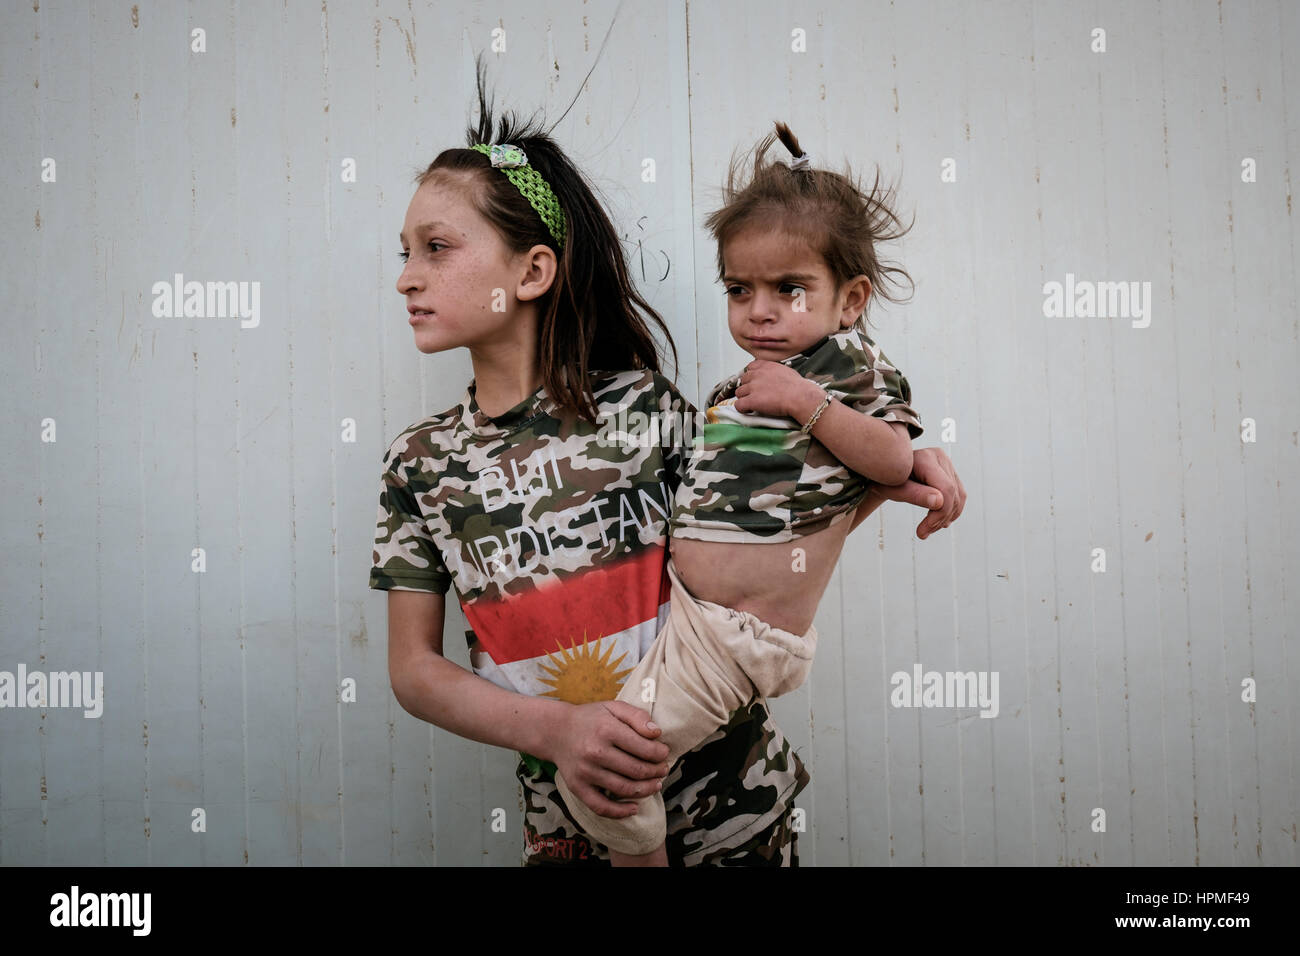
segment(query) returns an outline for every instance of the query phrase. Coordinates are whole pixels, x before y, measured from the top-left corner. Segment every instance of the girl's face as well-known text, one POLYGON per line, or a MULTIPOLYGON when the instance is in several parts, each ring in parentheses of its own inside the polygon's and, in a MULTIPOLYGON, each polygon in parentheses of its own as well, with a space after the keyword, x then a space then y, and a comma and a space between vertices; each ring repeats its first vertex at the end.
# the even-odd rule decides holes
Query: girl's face
POLYGON ((865 307, 871 284, 861 275, 838 291, 823 258, 802 240, 771 229, 750 228, 731 236, 723 245, 724 274, 723 281, 728 299, 728 325, 735 342, 755 358, 778 361, 796 354, 824 337, 852 326, 865 307))
POLYGON ((426 355, 462 346, 510 345, 524 332, 515 317, 521 268, 519 258, 510 252, 492 225, 473 208, 465 191, 469 187, 462 177, 450 176, 432 178, 418 189, 409 205, 400 239, 406 264, 395 286, 405 298, 417 348, 426 355))

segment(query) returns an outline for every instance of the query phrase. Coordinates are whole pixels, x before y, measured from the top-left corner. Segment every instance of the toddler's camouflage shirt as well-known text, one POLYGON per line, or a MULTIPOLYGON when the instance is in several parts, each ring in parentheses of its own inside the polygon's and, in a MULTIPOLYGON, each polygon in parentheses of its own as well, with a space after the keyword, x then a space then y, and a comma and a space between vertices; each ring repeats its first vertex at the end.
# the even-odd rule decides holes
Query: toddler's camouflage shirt
MULTIPOLYGON (((683 428, 655 430, 632 441, 608 428, 614 420, 685 419, 697 413, 665 377, 649 370, 592 373, 591 385, 601 420, 600 429, 557 407, 543 388, 496 418, 479 409, 472 381, 460 405, 407 427, 391 444, 384 461, 370 588, 446 592, 454 585, 467 621, 471 665, 476 674, 510 691, 580 703, 612 699, 668 618, 670 590, 666 573, 668 517, 687 457, 683 428)), ((745 858, 749 845, 782 818, 790 801, 809 781, 803 764, 757 700, 734 715, 730 725, 680 760, 664 789, 676 841, 686 862, 745 858)), ((525 788, 525 860, 530 863, 608 859, 603 846, 585 841, 554 787, 551 765, 525 755, 518 772, 525 788)))
MULTIPOLYGON (((676 494, 670 524, 672 537, 740 543, 786 542, 823 529, 849 517, 865 495, 868 480, 840 463, 819 440, 801 432, 801 422, 743 413, 734 408, 734 394, 739 385, 739 373, 713 387, 706 402, 708 421, 688 458, 686 475, 676 494)), ((920 417, 911 406, 910 383, 866 334, 852 328, 829 335, 781 363, 818 383, 847 406, 863 414, 906 424, 912 440, 923 433, 920 417)))

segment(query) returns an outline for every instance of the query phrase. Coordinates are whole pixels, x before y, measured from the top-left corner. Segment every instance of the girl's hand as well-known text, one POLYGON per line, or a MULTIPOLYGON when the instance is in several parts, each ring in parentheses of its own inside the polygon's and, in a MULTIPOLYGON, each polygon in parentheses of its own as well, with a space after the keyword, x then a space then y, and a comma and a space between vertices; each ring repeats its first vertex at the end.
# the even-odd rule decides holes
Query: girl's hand
POLYGON ((646 711, 622 701, 609 700, 579 705, 568 705, 558 728, 559 733, 550 756, 570 788, 592 811, 604 817, 623 818, 636 813, 635 804, 618 802, 601 792, 602 788, 615 798, 640 799, 658 791, 670 768, 665 762, 669 752, 667 745, 655 740, 662 731, 648 728, 650 717, 646 711))
POLYGON ((736 399, 735 407, 738 411, 773 416, 783 416, 797 419, 800 412, 808 405, 810 397, 814 395, 813 408, 820 403, 824 394, 821 388, 788 366, 769 360, 755 359, 746 366, 740 378, 740 384, 735 393, 736 399))
POLYGON ((966 492, 947 453, 942 448, 933 447, 914 450, 912 478, 902 484, 889 486, 873 484, 869 492, 884 499, 906 502, 928 509, 929 513, 916 528, 918 538, 924 539, 936 531, 949 526, 962 512, 966 499, 966 492))

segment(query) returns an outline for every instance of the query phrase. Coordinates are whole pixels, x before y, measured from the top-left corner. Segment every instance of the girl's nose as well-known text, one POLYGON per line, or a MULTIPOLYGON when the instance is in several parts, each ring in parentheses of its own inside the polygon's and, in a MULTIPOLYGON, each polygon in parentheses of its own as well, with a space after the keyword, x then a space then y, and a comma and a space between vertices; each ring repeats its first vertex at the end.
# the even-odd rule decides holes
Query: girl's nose
POLYGON ((399 294, 406 295, 409 291, 413 291, 417 289, 419 284, 409 262, 408 262, 400 273, 396 282, 396 287, 399 294))

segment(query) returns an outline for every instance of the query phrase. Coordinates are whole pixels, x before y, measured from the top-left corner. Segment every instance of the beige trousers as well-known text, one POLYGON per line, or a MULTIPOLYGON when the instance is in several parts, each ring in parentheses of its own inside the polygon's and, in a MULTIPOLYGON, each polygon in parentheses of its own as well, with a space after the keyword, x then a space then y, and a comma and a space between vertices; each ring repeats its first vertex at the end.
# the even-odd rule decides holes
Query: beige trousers
MULTIPOLYGON (((672 584, 669 620, 637 667, 628 676, 617 699, 646 710, 663 731, 658 739, 669 746, 669 766, 730 720, 731 713, 755 696, 776 697, 802 686, 811 668, 818 636, 814 626, 803 637, 768 625, 750 613, 694 598, 684 586, 670 556, 666 567, 672 584)), ((664 842, 666 835, 665 809, 661 792, 637 801, 637 814, 620 820, 597 815, 572 792, 557 771, 556 784, 570 812, 588 835, 618 852, 635 855, 648 853, 664 842)))

